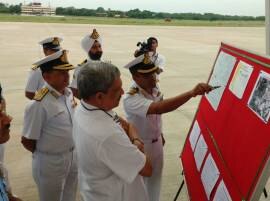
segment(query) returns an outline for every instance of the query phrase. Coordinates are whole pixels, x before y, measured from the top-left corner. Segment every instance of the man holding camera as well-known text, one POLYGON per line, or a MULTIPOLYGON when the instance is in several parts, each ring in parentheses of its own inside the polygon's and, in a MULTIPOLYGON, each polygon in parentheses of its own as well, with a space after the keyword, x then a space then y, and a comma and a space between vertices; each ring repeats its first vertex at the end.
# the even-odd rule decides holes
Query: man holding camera
POLYGON ((152 62, 156 65, 155 66, 159 67, 159 69, 157 72, 158 75, 164 71, 165 63, 165 57, 157 52, 158 42, 157 38, 153 37, 149 37, 147 40, 147 43, 143 42, 143 43, 140 42, 136 45, 142 47, 140 49, 135 51, 134 56, 137 57, 147 52, 151 53, 149 54, 152 62))
POLYGON ((77 164, 72 133, 73 123, 73 114, 76 104, 73 96, 71 90, 67 87, 69 83, 69 76, 68 71, 75 68, 67 61, 66 50, 61 50, 53 54, 44 58, 36 63, 42 71, 42 76, 46 82, 44 88, 40 89, 35 95, 34 99, 25 107, 23 134, 21 141, 25 149, 33 153, 32 170, 34 179, 38 188, 39 196, 40 201, 76 201, 77 179, 77 164))
MULTIPOLYGON (((27 83, 25 90, 25 97, 26 97, 31 100, 32 100, 35 94, 35 92, 43 87, 45 83, 40 69, 38 66, 34 65, 32 68, 28 78, 27 83)), ((52 54, 60 50, 61 49, 60 42, 62 42, 63 39, 59 37, 49 37, 39 42, 40 45, 42 45, 43 51, 45 56, 47 56, 52 54)))

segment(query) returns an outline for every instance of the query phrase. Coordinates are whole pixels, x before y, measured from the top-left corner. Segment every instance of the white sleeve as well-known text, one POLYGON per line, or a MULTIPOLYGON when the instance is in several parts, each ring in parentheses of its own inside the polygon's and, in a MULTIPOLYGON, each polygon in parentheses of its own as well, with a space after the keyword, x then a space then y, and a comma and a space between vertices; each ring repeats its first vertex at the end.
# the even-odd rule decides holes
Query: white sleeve
POLYGON ((42 129, 42 125, 46 122, 46 112, 44 108, 42 107, 41 103, 33 100, 33 101, 30 102, 26 107, 24 115, 24 122, 22 135, 27 138, 29 139, 38 140, 41 134, 42 129))
POLYGON ((124 109, 127 114, 134 114, 142 117, 146 117, 147 115, 148 110, 150 106, 153 101, 145 98, 145 97, 139 94, 136 94, 132 95, 127 95, 124 99, 123 101, 124 109))
POLYGON ((33 92, 33 93, 37 91, 39 86, 39 76, 37 76, 37 71, 38 69, 34 70, 31 70, 29 74, 26 86, 25 91, 29 92, 33 92))
POLYGON ((69 87, 76 89, 77 89, 77 79, 79 72, 79 68, 81 67, 76 67, 73 74, 73 78, 69 87))
POLYGON ((112 135, 105 140, 100 146, 98 151, 98 155, 101 161, 119 177, 126 182, 129 183, 133 182, 141 170, 144 166, 146 162, 146 158, 144 154, 140 152, 138 148, 132 144, 126 134, 118 132, 112 135))
POLYGON ((162 69, 164 72, 164 69, 166 61, 164 56, 159 54, 157 59, 155 63, 155 65, 162 69))

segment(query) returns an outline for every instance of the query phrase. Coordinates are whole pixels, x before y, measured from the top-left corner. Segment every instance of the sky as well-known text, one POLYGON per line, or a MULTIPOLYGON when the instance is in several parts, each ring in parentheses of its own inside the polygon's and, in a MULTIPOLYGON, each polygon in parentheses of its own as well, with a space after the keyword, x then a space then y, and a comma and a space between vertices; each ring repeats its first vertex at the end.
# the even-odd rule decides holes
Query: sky
MULTIPOLYGON (((44 6, 49 4, 54 7, 67 7, 72 6, 76 8, 84 8, 95 9, 98 7, 102 7, 106 9, 120 10, 125 11, 138 8, 141 10, 148 10, 156 12, 183 13, 183 12, 206 13, 214 13, 228 15, 234 15, 257 16, 265 16, 265 0, 35 0, 35 2, 41 2, 44 6)), ((0 0, 0 1, 5 3, 12 4, 26 3, 33 2, 32 0, 0 0)))

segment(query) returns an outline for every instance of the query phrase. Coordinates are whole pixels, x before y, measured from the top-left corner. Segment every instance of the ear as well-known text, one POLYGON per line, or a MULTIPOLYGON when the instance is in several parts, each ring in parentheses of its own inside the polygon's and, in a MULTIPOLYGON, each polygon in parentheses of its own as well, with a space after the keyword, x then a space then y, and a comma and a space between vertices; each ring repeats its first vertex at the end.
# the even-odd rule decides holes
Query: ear
POLYGON ((139 74, 137 73, 133 73, 132 76, 133 80, 136 81, 139 79, 139 74))
POLYGON ((105 95, 101 92, 97 92, 95 96, 96 100, 99 104, 102 104, 104 96, 105 95))
POLYGON ((50 79, 50 73, 48 72, 44 72, 42 75, 45 81, 51 80, 50 79))

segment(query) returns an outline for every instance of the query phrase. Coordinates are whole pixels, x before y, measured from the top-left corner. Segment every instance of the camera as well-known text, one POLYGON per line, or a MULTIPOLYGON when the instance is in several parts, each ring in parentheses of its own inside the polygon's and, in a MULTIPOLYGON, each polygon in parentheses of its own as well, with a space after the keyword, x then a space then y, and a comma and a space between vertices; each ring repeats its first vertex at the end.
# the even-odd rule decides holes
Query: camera
POLYGON ((141 55, 149 52, 150 50, 151 52, 151 45, 147 44, 149 43, 143 42, 138 42, 137 45, 137 47, 140 47, 140 49, 135 51, 134 56, 137 57, 141 55))

